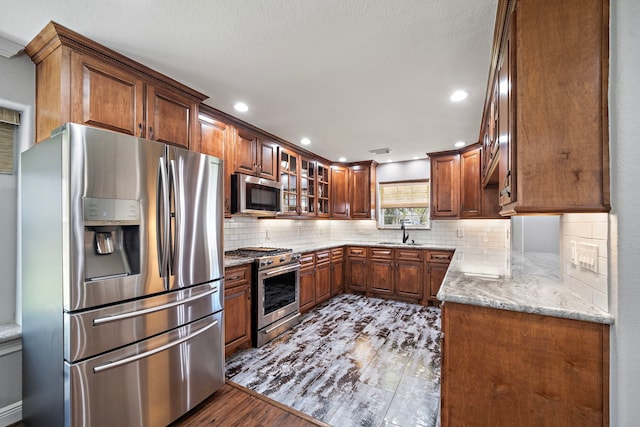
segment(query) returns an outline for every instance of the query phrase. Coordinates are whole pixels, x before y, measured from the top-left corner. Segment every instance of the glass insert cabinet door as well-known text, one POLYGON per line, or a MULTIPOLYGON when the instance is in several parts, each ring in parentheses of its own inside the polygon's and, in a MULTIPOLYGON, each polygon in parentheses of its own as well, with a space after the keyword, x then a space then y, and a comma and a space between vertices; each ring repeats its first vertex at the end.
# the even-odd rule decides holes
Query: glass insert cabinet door
POLYGON ((298 156, 294 153, 283 149, 281 150, 280 177, 280 181, 283 185, 283 200, 282 213, 299 213, 298 186, 298 156))

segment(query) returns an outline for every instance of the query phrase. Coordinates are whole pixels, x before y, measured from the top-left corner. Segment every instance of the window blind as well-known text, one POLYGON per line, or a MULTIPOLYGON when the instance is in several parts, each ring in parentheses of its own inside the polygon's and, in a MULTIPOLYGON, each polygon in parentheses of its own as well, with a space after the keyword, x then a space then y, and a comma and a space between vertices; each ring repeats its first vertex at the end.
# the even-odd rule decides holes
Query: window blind
POLYGON ((14 136, 15 126, 19 125, 20 121, 20 114, 19 112, 3 108, 0 108, 0 173, 10 174, 14 174, 14 136))
POLYGON ((424 208, 429 207, 429 180, 422 181, 409 181, 405 182, 379 183, 380 207, 384 209, 389 208, 424 208))

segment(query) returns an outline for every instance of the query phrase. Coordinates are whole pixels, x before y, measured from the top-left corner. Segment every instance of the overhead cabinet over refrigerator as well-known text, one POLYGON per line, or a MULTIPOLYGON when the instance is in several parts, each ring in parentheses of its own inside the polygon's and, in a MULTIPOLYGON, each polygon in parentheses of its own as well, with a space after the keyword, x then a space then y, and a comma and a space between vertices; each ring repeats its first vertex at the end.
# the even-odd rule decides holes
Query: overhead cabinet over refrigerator
POLYGON ((75 124, 66 124, 46 140, 22 154, 23 326, 23 416, 29 426, 112 426, 116 425, 165 426, 212 394, 224 381, 223 328, 222 163, 219 159, 147 140, 75 124))

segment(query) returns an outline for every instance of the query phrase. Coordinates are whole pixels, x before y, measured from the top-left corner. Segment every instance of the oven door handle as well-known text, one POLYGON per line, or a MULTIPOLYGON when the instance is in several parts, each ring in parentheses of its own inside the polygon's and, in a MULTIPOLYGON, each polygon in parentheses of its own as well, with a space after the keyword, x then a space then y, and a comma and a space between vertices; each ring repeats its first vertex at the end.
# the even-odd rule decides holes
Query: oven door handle
POLYGON ((295 263, 295 264, 282 267, 278 267, 268 270, 262 272, 263 275, 267 277, 285 273, 292 271, 298 270, 300 268, 300 264, 299 263, 295 263))

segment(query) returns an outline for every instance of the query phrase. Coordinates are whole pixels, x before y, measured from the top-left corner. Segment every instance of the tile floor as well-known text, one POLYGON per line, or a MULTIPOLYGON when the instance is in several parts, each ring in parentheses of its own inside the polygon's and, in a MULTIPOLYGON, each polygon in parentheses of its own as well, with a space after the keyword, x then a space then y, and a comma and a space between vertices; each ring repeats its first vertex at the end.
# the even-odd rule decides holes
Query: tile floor
POLYGON ((439 426, 440 376, 440 309, 349 294, 334 298, 304 315, 299 325, 261 348, 242 351, 231 356, 227 361, 227 378, 336 427, 361 426, 403 426, 439 426))

